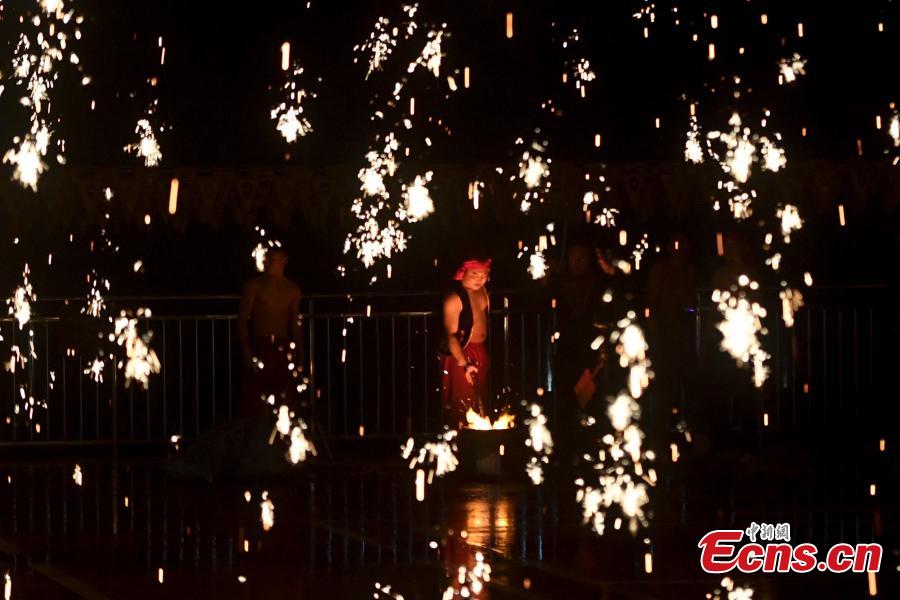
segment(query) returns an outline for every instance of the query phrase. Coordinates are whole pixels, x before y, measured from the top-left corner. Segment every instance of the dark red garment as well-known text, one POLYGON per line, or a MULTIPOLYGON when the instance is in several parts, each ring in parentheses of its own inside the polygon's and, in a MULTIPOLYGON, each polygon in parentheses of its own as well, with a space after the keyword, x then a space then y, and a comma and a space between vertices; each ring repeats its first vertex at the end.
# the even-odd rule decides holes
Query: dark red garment
POLYGON ((442 361, 442 403, 444 411, 444 423, 453 429, 460 429, 466 422, 466 413, 470 407, 478 413, 478 403, 479 397, 486 408, 489 399, 488 395, 489 391, 488 386, 489 356, 485 344, 471 342, 462 350, 470 364, 474 364, 478 369, 475 379, 475 385, 470 384, 465 377, 465 366, 459 366, 456 359, 452 356, 445 356, 442 361))
POLYGON ((298 374, 299 364, 297 352, 290 349, 290 339, 284 338, 254 337, 251 341, 251 356, 263 365, 261 369, 256 366, 245 370, 241 398, 240 416, 250 417, 264 410, 271 410, 271 406, 265 400, 271 395, 275 395, 275 405, 287 404, 292 405, 297 395, 296 390, 299 381, 298 374), (295 369, 288 369, 293 362, 295 369))

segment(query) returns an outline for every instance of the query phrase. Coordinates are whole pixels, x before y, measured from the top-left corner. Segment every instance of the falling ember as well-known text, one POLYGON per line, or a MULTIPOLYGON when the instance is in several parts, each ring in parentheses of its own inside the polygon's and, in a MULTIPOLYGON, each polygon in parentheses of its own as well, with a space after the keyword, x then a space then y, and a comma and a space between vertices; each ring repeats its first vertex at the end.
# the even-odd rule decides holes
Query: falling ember
POLYGON ((780 291, 779 296, 782 302, 782 319, 788 329, 794 326, 794 314, 804 305, 803 296, 799 290, 789 288, 780 291))
POLYGON ((158 579, 158 583, 163 584, 164 582, 164 569, 162 568, 158 568, 157 579, 158 579))
POLYGON ((177 210, 177 206, 179 186, 179 180, 176 178, 172 178, 170 184, 169 200, 168 207, 168 211, 170 215, 174 215, 177 210))
POLYGON ((285 71, 289 70, 290 66, 290 51, 291 47, 289 42, 285 41, 281 46, 281 69, 285 71))
POLYGON ((11 600, 12 596, 12 580, 9 574, 10 573, 6 573, 4 577, 5 582, 4 583, 4 600, 11 600))
POLYGON ((270 531, 274 526, 274 519, 275 521, 274 512, 275 508, 273 503, 268 497, 268 492, 264 491, 262 494, 262 501, 260 504, 261 513, 260 514, 260 519, 264 531, 270 531))
POLYGON ((422 469, 418 469, 416 472, 416 480, 415 484, 416 494, 416 501, 423 502, 425 498, 425 471, 422 469))
POLYGON ((711 43, 708 46, 708 60, 713 61, 716 57, 716 53, 715 44, 711 43))
POLYGON ((507 39, 513 38, 514 31, 513 30, 513 13, 509 11, 506 15, 506 35, 507 39))
POLYGON ((842 227, 846 226, 845 213, 843 204, 839 204, 838 207, 839 219, 839 223, 841 227, 842 227))
POLYGON ((676 443, 670 444, 671 456, 671 460, 673 463, 677 463, 680 457, 679 449, 676 443))
POLYGON ((885 452, 886 448, 886 440, 882 438, 879 442, 879 451, 881 452, 885 452))
POLYGON ((876 573, 873 571, 868 571, 867 574, 868 590, 869 596, 873 597, 878 595, 876 576, 876 573))
POLYGON ((652 559, 652 553, 648 552, 644 554, 644 569, 646 574, 651 574, 653 570, 652 559))
POLYGON ((874 497, 876 494, 876 484, 871 484, 869 490, 869 494, 874 497))
POLYGON ((82 471, 80 465, 76 464, 74 470, 72 477, 73 480, 77 486, 82 486, 83 480, 82 475, 82 471))

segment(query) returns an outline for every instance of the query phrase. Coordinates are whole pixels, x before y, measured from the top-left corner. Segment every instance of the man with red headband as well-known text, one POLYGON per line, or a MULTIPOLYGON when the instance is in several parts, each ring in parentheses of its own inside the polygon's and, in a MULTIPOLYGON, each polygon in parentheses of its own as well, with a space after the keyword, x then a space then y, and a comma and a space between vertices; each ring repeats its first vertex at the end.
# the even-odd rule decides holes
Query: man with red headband
POLYGON ((456 284, 444 298, 443 315, 445 338, 442 348, 443 360, 442 399, 446 424, 452 428, 461 428, 466 422, 466 413, 470 408, 479 413, 484 414, 484 404, 488 394, 488 377, 489 359, 485 342, 488 330, 489 297, 485 285, 489 277, 491 260, 466 260, 454 276, 456 284))

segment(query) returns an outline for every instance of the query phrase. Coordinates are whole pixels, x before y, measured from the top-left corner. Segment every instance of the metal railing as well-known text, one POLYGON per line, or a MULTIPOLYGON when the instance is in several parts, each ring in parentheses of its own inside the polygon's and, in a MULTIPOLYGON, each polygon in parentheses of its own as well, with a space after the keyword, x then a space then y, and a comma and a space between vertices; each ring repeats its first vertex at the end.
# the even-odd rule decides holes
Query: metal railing
MULTIPOLYGON (((237 411, 242 365, 233 314, 218 314, 153 316, 147 324, 154 333, 152 344, 163 366, 146 390, 137 385, 126 387, 122 377, 107 367, 103 382, 94 382, 84 374, 94 356, 89 346, 72 352, 61 318, 34 318, 30 324, 36 355, 22 370, 0 373, 0 445, 21 444, 163 443, 173 436, 192 438, 231 418, 237 411)), ((440 323, 432 310, 373 310, 374 298, 357 298, 349 311, 345 296, 323 296, 304 299, 304 331, 309 357, 310 398, 320 431, 330 438, 390 438, 438 432, 443 424, 439 401, 440 373, 436 354, 440 323)), ((759 398, 768 420, 767 431, 788 435, 876 428, 891 421, 896 411, 887 392, 893 309, 883 288, 870 293, 847 293, 836 299, 826 294, 811 294, 793 329, 785 329, 773 310, 765 343, 770 355, 771 377, 759 398)), ((490 323, 491 385, 495 391, 503 386, 530 397, 538 387, 551 388, 554 316, 548 302, 522 296, 509 303, 497 294, 490 323)), ((708 338, 710 306, 704 302, 696 313, 697 348, 701 364, 719 351, 708 338)), ((438 306, 435 295, 380 297, 379 304, 438 306)), ((26 350, 30 339, 12 321, 0 321, 0 336, 26 350)), ((691 398, 686 398, 683 407, 690 421, 692 408, 691 398)), ((235 299, 220 296, 209 301, 235 304, 235 299)), ((699 393, 685 385, 687 395, 699 393)))

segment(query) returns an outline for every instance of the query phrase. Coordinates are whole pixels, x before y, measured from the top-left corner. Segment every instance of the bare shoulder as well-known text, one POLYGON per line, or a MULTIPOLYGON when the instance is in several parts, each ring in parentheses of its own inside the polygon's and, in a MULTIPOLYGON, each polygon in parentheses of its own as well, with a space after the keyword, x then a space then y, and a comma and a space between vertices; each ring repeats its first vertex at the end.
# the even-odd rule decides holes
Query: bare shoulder
POLYGON ((462 311, 462 301, 460 297, 455 293, 449 293, 444 297, 443 308, 445 313, 452 312, 458 313, 462 311))

